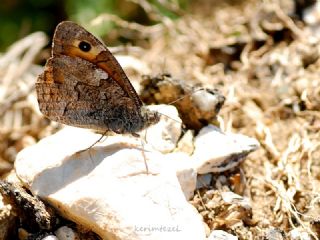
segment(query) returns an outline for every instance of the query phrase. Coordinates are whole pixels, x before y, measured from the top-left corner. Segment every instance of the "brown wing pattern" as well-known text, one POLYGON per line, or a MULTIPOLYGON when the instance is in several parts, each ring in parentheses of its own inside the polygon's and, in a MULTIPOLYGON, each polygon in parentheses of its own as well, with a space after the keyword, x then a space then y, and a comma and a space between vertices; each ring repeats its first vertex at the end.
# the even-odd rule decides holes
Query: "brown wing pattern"
POLYGON ((149 111, 143 107, 141 101, 121 67, 113 56, 102 43, 98 41, 95 37, 77 24, 70 22, 62 22, 57 27, 54 37, 53 43, 52 56, 47 62, 45 68, 44 73, 39 76, 36 84, 36 88, 40 110, 49 119, 69 125, 103 131, 109 130, 119 133, 134 133, 160 120, 157 112, 149 111))
POLYGON ((118 62, 108 49, 95 37, 83 28, 75 23, 68 21, 66 21, 59 24, 56 29, 54 36, 52 54, 53 56, 62 54, 63 55, 73 56, 76 57, 80 57, 98 66, 107 72, 117 82, 130 98, 132 98, 137 106, 143 106, 141 101, 126 75, 118 62), (90 51, 86 52, 81 51, 78 46, 81 41, 85 41, 91 45, 90 51))

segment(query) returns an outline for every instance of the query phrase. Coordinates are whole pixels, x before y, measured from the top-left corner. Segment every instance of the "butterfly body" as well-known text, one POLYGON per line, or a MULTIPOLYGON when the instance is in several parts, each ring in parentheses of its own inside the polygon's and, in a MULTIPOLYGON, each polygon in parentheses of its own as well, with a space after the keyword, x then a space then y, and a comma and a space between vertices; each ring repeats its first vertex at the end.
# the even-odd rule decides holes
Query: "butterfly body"
POLYGON ((37 94, 40 110, 45 116, 54 121, 73 126, 92 129, 104 132, 109 130, 118 133, 135 133, 159 121, 159 114, 144 107, 141 101, 121 67, 115 58, 103 44, 90 33, 80 26, 72 22, 62 22, 57 27, 53 38, 52 57, 47 61, 44 72, 39 76, 36 85, 37 94))

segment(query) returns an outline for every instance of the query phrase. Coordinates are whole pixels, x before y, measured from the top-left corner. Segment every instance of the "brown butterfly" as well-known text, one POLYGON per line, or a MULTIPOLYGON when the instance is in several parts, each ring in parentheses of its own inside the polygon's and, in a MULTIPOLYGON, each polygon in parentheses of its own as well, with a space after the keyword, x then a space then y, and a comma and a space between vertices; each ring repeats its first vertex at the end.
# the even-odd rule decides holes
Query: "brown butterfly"
POLYGON ((68 21, 60 23, 56 28, 53 39, 52 50, 52 56, 46 63, 44 71, 38 78, 36 84, 36 90, 40 109, 43 114, 50 119, 58 122, 73 126, 92 129, 105 132, 110 131, 117 133, 129 133, 133 134, 159 121, 159 113, 146 109, 143 105, 140 99, 120 65, 110 51, 96 38, 90 33, 80 26, 75 23, 68 21))

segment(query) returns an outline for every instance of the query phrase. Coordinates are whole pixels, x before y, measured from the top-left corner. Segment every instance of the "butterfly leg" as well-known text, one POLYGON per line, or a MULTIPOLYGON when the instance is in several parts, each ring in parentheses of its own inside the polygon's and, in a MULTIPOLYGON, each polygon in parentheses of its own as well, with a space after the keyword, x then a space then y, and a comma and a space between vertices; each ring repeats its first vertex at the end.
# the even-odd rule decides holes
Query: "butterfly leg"
MULTIPOLYGON (((149 174, 149 170, 147 162, 147 160, 145 152, 144 142, 140 135, 136 133, 131 133, 131 135, 135 137, 139 137, 140 139, 142 149, 141 153, 142 151, 142 154, 144 161, 146 172, 147 176, 149 174)), ((146 135, 144 135, 144 140, 146 140, 146 135)))
POLYGON ((88 147, 84 149, 78 151, 75 153, 79 153, 89 150, 99 142, 100 142, 103 137, 107 135, 105 134, 109 131, 107 129, 100 137, 100 138, 88 147))
MULTIPOLYGON (((144 161, 146 172, 147 176, 149 174, 148 163, 147 165, 147 160, 145 152, 144 143, 142 139, 140 138, 142 149, 142 151, 141 151, 144 161)), ((137 135, 139 136, 138 133, 137 135)))

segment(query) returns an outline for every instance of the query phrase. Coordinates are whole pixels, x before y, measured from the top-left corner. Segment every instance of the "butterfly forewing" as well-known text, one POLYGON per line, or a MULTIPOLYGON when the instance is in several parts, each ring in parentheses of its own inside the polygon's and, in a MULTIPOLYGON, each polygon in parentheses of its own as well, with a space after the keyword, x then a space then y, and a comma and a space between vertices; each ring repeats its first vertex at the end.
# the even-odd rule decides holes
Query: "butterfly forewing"
POLYGON ((41 112, 50 119, 64 124, 104 131, 109 130, 119 133, 134 133, 160 120, 158 113, 150 111, 144 108, 138 96, 121 67, 113 56, 100 41, 91 34, 77 24, 70 22, 63 22, 58 25, 54 36, 52 52, 52 56, 47 62, 45 68, 44 73, 39 76, 36 85, 36 89, 41 112))

